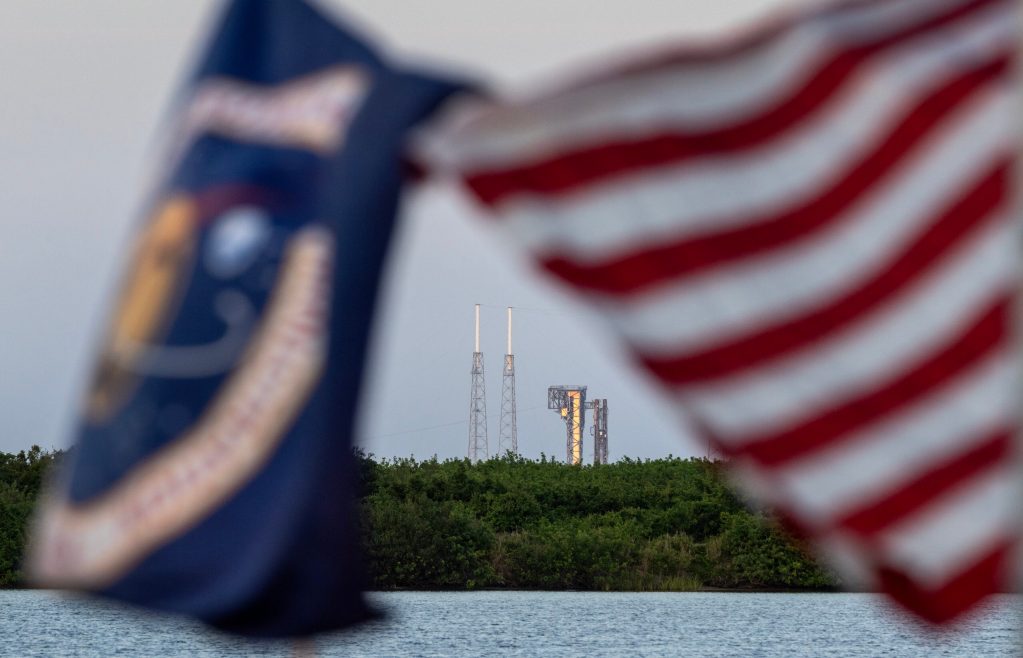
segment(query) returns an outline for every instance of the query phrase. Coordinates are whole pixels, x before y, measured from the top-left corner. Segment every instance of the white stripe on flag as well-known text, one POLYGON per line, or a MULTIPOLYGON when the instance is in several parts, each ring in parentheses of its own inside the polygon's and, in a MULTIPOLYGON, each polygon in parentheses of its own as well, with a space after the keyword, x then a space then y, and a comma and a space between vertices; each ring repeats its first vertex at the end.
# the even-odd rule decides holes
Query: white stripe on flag
POLYGON ((679 399, 709 421, 725 442, 741 443, 742 437, 782 430, 848 397, 871 390, 876 384, 902 372, 910 364, 926 356, 963 329, 962 324, 1006 294, 1015 275, 1013 233, 1004 222, 994 224, 960 248, 941 269, 915 284, 913 288, 848 328, 793 355, 721 381, 694 386, 679 393, 679 399))
POLYGON ((745 120, 799 90, 813 66, 841 48, 881 39, 965 4, 969 0, 890 0, 843 8, 753 48, 716 62, 690 62, 592 83, 529 104, 527 112, 513 103, 503 107, 486 104, 485 117, 448 126, 435 126, 430 135, 420 136, 419 148, 432 161, 463 170, 498 168, 534 160, 558 152, 606 140, 610 124, 634 136, 649 134, 652 128, 667 125, 705 130, 745 120))
POLYGON ((848 440, 799 461, 786 465, 773 476, 787 507, 796 511, 811 523, 825 525, 871 501, 897 490, 920 474, 967 450, 973 442, 982 440, 995 431, 1009 427, 1012 422, 1016 372, 1010 356, 1005 350, 999 350, 985 361, 916 404, 900 410, 895 416, 867 427, 848 440))
POLYGON ((1017 523, 1020 489, 1017 473, 1010 464, 1004 464, 981 479, 968 482, 936 501, 925 511, 883 533, 882 554, 888 556, 890 564, 910 576, 918 584, 936 589, 991 550, 1001 541, 1005 541, 1017 523))
POLYGON ((703 344, 718 342, 755 327, 791 318, 856 286, 908 243, 919 238, 919 233, 944 207, 977 182, 975 176, 984 173, 1011 137, 1003 118, 1013 105, 1004 93, 985 94, 962 112, 961 120, 941 133, 906 167, 882 183, 845 219, 820 235, 730 265, 626 297, 592 295, 614 325, 638 351, 652 356, 695 351, 703 344))
MULTIPOLYGON (((624 251, 647 247, 747 225, 757 217, 784 210, 819 193, 831 181, 840 180, 851 163, 878 148, 889 135, 895 121, 918 101, 920 93, 940 87, 958 72, 969 71, 1008 52, 1015 33, 1002 14, 974 18, 970 40, 950 38, 941 48, 923 48, 914 42, 898 50, 890 61, 864 72, 857 83, 791 131, 766 144, 734 154, 700 158, 683 164, 646 170, 554 198, 524 196, 507 200, 502 210, 507 226, 517 239, 541 256, 553 252, 567 254, 580 263, 600 261, 624 251)), ((605 126, 605 139, 614 139, 615 126, 605 126)))

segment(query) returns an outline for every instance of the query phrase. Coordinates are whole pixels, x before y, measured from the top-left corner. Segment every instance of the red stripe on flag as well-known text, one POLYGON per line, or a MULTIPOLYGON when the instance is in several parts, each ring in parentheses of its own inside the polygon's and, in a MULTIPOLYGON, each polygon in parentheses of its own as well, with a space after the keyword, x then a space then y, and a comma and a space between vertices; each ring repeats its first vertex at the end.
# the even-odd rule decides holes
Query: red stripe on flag
POLYGON ((1003 428, 979 442, 962 442, 971 446, 969 450, 957 454, 896 490, 887 492, 876 501, 846 516, 835 524, 864 537, 871 537, 947 495, 957 488, 966 485, 979 474, 987 473, 992 467, 1000 466, 1010 454, 1012 447, 1012 432, 1003 428))
MULTIPOLYGON (((976 185, 950 207, 902 252, 895 255, 885 268, 844 297, 827 300, 825 306, 796 318, 767 327, 758 327, 744 336, 714 345, 694 353, 669 357, 642 357, 643 364, 663 381, 676 385, 714 380, 780 357, 800 348, 810 341, 822 339, 875 309, 924 276, 972 235, 1000 216, 994 211, 1003 205, 1008 187, 1008 162, 1004 159, 976 185)), ((636 350, 642 353, 642 345, 636 350)))
POLYGON ((795 93, 755 118, 720 129, 696 134, 662 134, 640 139, 619 141, 581 148, 533 163, 501 170, 465 173, 464 180, 482 202, 492 206, 511 196, 525 192, 544 195, 559 195, 586 185, 642 170, 680 163, 695 158, 747 150, 780 136, 821 107, 852 79, 851 73, 875 55, 893 46, 931 30, 940 29, 991 4, 996 0, 977 0, 932 19, 865 45, 836 53, 808 77, 795 93))
POLYGON ((940 624, 952 620, 991 593, 1009 591, 1010 560, 1015 542, 1010 539, 1003 539, 981 558, 971 565, 950 570, 954 577, 945 585, 936 589, 924 589, 899 570, 882 566, 877 570, 881 589, 899 603, 930 622, 940 624))
POLYGON ((994 305, 987 308, 960 334, 951 337, 942 348, 928 355, 926 359, 904 370, 892 381, 881 384, 859 397, 842 403, 797 426, 773 435, 751 438, 733 450, 748 456, 765 466, 776 466, 847 439, 857 430, 925 396, 996 350, 1002 348, 1008 332, 1010 302, 1008 296, 1001 296, 994 305))
MULTIPOLYGON (((667 73, 684 66, 690 67, 727 64, 730 60, 744 57, 773 40, 778 39, 804 22, 805 16, 791 14, 783 10, 762 23, 730 35, 726 34, 720 41, 705 42, 692 46, 673 47, 663 52, 657 52, 646 58, 617 65, 609 64, 608 68, 568 84, 560 93, 552 92, 549 97, 556 97, 618 78, 632 77, 655 73, 667 73)), ((840 15, 849 16, 850 10, 859 11, 869 10, 879 5, 891 4, 891 0, 831 0, 830 5, 817 7, 813 13, 813 19, 826 19, 840 15)), ((957 17, 987 5, 992 5, 1006 0, 981 0, 961 5, 955 10, 957 17)), ((933 18, 924 18, 915 25, 922 25, 933 18)))
POLYGON ((680 276, 690 275, 795 242, 848 217, 846 211, 870 189, 908 159, 929 137, 955 118, 952 108, 960 105, 1004 74, 1009 64, 1008 58, 1002 58, 959 77, 927 97, 896 123, 878 148, 841 173, 831 187, 822 190, 810 201, 776 215, 751 219, 744 226, 678 242, 665 244, 602 263, 579 263, 562 256, 544 259, 541 263, 548 271, 577 287, 606 294, 627 295, 680 276))

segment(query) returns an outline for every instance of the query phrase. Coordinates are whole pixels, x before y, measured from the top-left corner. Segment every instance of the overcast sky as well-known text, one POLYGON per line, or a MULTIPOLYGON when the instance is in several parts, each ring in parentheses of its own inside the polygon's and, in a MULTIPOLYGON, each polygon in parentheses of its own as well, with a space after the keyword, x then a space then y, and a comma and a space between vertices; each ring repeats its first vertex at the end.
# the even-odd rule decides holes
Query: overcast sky
MULTIPOLYGON (((207 0, 3 0, 0 4, 0 262, 0 451, 66 446, 112 286, 123 263, 123 248, 144 190, 161 116, 195 54, 194 47, 218 3, 207 0)), ((573 301, 538 278, 515 253, 507 253, 466 200, 444 185, 430 184, 407 196, 399 237, 394 248, 362 412, 363 445, 378 456, 457 457, 466 455, 473 303, 481 302, 491 446, 497 442, 505 305, 515 306, 520 452, 529 457, 564 454, 564 424, 544 403, 548 384, 588 384, 591 396, 608 398, 611 458, 703 454, 703 450, 652 386, 633 373, 612 340, 573 301)), ((757 20, 784 0, 514 0, 357 0, 322 1, 349 18, 386 52, 476 75, 506 93, 517 93, 664 43, 714 37, 757 20)))

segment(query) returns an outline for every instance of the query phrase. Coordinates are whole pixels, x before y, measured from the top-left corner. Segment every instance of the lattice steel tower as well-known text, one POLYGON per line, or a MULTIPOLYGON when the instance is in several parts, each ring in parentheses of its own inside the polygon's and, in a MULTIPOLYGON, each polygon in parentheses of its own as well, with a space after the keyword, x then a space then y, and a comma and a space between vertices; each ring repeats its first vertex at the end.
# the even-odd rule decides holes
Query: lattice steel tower
POLYGON ((475 304, 475 348, 473 355, 471 377, 471 388, 469 414, 469 430, 468 457, 472 463, 488 459, 488 446, 486 404, 483 355, 480 349, 480 331, 479 316, 480 304, 475 304))
POLYGON ((608 408, 606 399, 595 399, 587 403, 587 407, 593 409, 593 427, 591 428, 594 438, 594 464, 608 464, 608 439, 607 416, 608 408))
POLYGON ((512 307, 507 307, 507 351, 504 361, 502 388, 502 401, 498 447, 498 453, 501 457, 509 451, 518 456, 515 378, 514 357, 512 349, 512 307))

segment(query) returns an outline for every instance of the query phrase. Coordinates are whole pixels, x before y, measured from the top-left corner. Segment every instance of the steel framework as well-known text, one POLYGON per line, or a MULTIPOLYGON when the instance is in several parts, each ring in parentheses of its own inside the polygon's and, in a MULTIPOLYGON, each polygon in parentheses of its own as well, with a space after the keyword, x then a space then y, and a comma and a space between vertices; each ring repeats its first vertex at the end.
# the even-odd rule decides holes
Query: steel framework
POLYGON ((608 433, 607 424, 608 408, 606 399, 595 399, 587 405, 593 409, 593 426, 591 430, 594 436, 594 464, 608 464, 608 433))
POLYGON ((514 356, 512 350, 512 307, 507 307, 507 352, 505 356, 504 363, 502 386, 502 400, 498 446, 498 454, 502 456, 509 452, 518 455, 517 432, 516 390, 514 356))
POLYGON ((583 460, 583 440, 585 421, 585 409, 593 409, 593 426, 590 433, 594 436, 593 464, 608 464, 608 408, 606 399, 586 400, 587 386, 560 385, 548 387, 548 408, 559 412, 566 425, 566 461, 571 464, 581 464, 583 460))
POLYGON ((585 422, 586 394, 587 387, 583 386, 562 385, 548 387, 548 408, 558 411, 566 423, 566 463, 578 465, 583 463, 583 433, 585 422))
POLYGON ((469 428, 468 457, 471 462, 475 463, 488 458, 488 443, 485 386, 483 355, 480 350, 479 307, 478 303, 475 307, 475 347, 472 360, 470 401, 469 410, 469 428))

